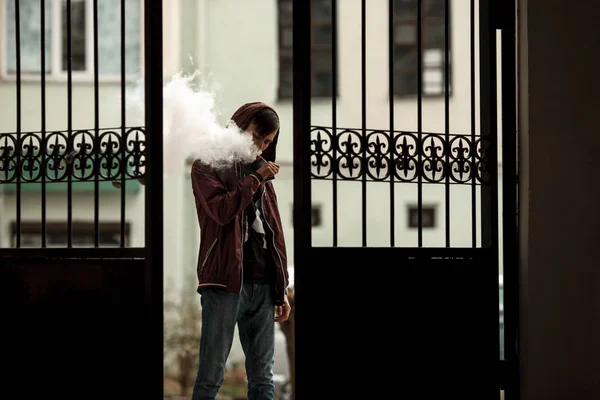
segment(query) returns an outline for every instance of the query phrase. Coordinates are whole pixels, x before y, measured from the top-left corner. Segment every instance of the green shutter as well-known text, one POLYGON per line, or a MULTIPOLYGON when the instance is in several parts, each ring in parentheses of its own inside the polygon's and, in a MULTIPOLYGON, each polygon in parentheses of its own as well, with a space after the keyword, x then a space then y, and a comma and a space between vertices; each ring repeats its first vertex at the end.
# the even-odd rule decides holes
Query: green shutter
MULTIPOLYGON (((72 182, 72 189, 74 193, 94 193, 94 181, 76 182, 72 182)), ((46 185, 46 193, 66 193, 68 189, 68 182, 48 182, 46 185)), ((37 182, 31 183, 21 183, 21 191, 24 193, 29 193, 34 192, 41 193, 42 189, 41 183, 37 182)), ((119 193, 120 189, 112 185, 112 182, 104 181, 99 181, 98 190, 101 193, 111 193, 109 192, 119 193)), ((142 185, 137 180, 127 180, 125 186, 126 193, 138 193, 142 185)), ((3 192, 7 194, 16 193, 16 189, 17 185, 14 183, 8 183, 6 184, 0 184, 0 192, 3 192)))

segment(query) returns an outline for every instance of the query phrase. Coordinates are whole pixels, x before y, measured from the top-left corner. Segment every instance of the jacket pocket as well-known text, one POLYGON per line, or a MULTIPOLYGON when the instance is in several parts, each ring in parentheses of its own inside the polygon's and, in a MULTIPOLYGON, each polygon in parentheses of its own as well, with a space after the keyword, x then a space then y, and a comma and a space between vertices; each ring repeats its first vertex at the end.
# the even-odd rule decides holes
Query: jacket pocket
POLYGON ((214 249, 218 241, 218 237, 216 237, 211 244, 205 256, 201 265, 201 269, 200 274, 202 276, 205 267, 208 261, 210 256, 214 249))

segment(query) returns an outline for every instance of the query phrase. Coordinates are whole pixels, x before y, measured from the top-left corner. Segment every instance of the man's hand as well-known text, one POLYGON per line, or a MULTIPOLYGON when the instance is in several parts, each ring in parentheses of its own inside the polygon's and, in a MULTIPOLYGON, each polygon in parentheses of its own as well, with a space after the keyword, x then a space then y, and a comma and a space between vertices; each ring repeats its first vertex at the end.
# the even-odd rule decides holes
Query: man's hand
POLYGON ((275 176, 279 171, 280 166, 277 164, 270 161, 268 161, 268 162, 257 170, 257 172, 263 177, 263 181, 271 178, 275 176))
POLYGON ((275 309, 275 321, 278 322, 282 322, 286 321, 289 317, 291 309, 287 296, 285 296, 284 300, 284 304, 281 306, 276 306, 275 309))

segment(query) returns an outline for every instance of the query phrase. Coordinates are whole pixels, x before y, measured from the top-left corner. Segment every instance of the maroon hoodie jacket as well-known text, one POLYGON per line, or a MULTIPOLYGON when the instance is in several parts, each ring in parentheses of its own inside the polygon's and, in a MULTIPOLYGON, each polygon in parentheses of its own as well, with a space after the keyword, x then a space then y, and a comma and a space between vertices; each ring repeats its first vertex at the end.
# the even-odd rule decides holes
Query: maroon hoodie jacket
MULTIPOLYGON (((243 246, 247 225, 245 211, 257 191, 261 192, 262 200, 262 214, 266 223, 267 238, 270 242, 268 255, 273 259, 276 271, 273 289, 275 305, 282 305, 289 281, 285 240, 274 187, 272 181, 261 182, 256 176, 251 175, 243 176, 241 164, 237 163, 229 168, 215 169, 197 159, 191 167, 191 179, 201 233, 201 237, 197 268, 198 284, 198 292, 207 287, 220 288, 237 294, 241 291, 243 279, 243 246)), ((242 129, 247 129, 257 111, 270 106, 260 102, 246 103, 235 112, 231 119, 242 129)), ((279 131, 273 141, 261 156, 268 161, 274 161, 279 131)))

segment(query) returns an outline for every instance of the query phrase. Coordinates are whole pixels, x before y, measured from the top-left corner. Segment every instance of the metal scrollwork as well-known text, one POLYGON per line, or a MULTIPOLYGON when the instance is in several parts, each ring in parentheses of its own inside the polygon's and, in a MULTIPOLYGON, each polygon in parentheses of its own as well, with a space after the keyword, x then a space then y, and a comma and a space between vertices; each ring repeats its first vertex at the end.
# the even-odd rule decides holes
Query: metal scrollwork
POLYGON ((94 136, 88 131, 79 131, 75 133, 73 140, 72 150, 69 154, 70 156, 68 160, 72 167, 72 174, 75 179, 86 181, 93 178, 95 172, 94 167, 93 156, 95 148, 94 143, 94 136))
POLYGON ((455 134, 447 135, 440 133, 392 132, 381 130, 368 130, 363 134, 363 130, 338 128, 334 136, 332 128, 315 126, 311 130, 311 174, 314 179, 366 180, 371 181, 393 181, 410 183, 419 181, 430 184, 442 184, 448 182, 452 184, 489 184, 491 177, 488 154, 491 142, 486 138, 464 134, 455 134))
POLYGON ((425 134, 421 142, 422 156, 422 164, 421 168, 423 179, 428 182, 433 183, 439 183, 443 181, 447 172, 447 166, 445 162, 445 155, 447 148, 442 136, 433 134, 425 134))
POLYGON ((383 180, 387 179, 390 173, 390 159, 389 155, 391 146, 390 145, 388 136, 385 131, 372 131, 367 136, 366 143, 367 141, 366 152, 367 152, 365 170, 366 168, 366 174, 373 180, 383 180))
POLYGON ((11 182, 16 179, 17 161, 16 152, 17 146, 17 141, 15 137, 7 135, 0 136, 0 182, 11 182))
POLYGON ((324 128, 317 128, 312 130, 311 135, 311 167, 312 175, 321 179, 329 177, 333 170, 332 166, 333 156, 332 157, 333 150, 332 143, 333 143, 331 131, 324 128))
POLYGON ((476 161, 476 166, 477 180, 483 183, 489 183, 492 177, 489 166, 489 161, 488 152, 491 146, 491 142, 487 139, 483 138, 477 138, 475 145, 476 151, 475 155, 476 161))
POLYGON ((352 180, 359 179, 364 173, 362 160, 363 146, 362 136, 356 131, 344 129, 337 136, 337 140, 335 140, 338 152, 336 156, 335 165, 336 168, 334 172, 343 180, 352 180))
POLYGON ((123 179, 143 179, 145 168, 145 129, 140 126, 126 129, 124 136, 116 130, 101 129, 97 133, 94 129, 71 131, 54 131, 43 134, 39 132, 7 133, 0 134, 0 183, 14 183, 18 181, 25 183, 44 182, 88 181, 97 180, 102 181, 111 181, 123 179))
POLYGON ((128 178, 137 179, 143 178, 145 171, 145 158, 146 150, 144 138, 145 136, 143 129, 138 127, 129 129, 126 134, 126 175, 128 178))
POLYGON ((34 182, 38 180, 42 171, 41 161, 36 156, 39 152, 41 145, 40 139, 36 135, 29 133, 22 135, 20 143, 20 150, 21 154, 20 161, 20 165, 22 172, 22 182, 34 182))
POLYGON ((417 178, 418 170, 418 161, 417 159, 419 143, 416 135, 406 132, 401 132, 400 134, 396 135, 392 138, 394 153, 394 175, 396 179, 402 182, 412 182, 417 178))
POLYGON ((448 166, 450 169, 450 176, 453 181, 457 183, 469 183, 472 179, 473 166, 472 159, 473 152, 472 145, 465 137, 459 136, 455 136, 450 141, 450 165, 448 166))

